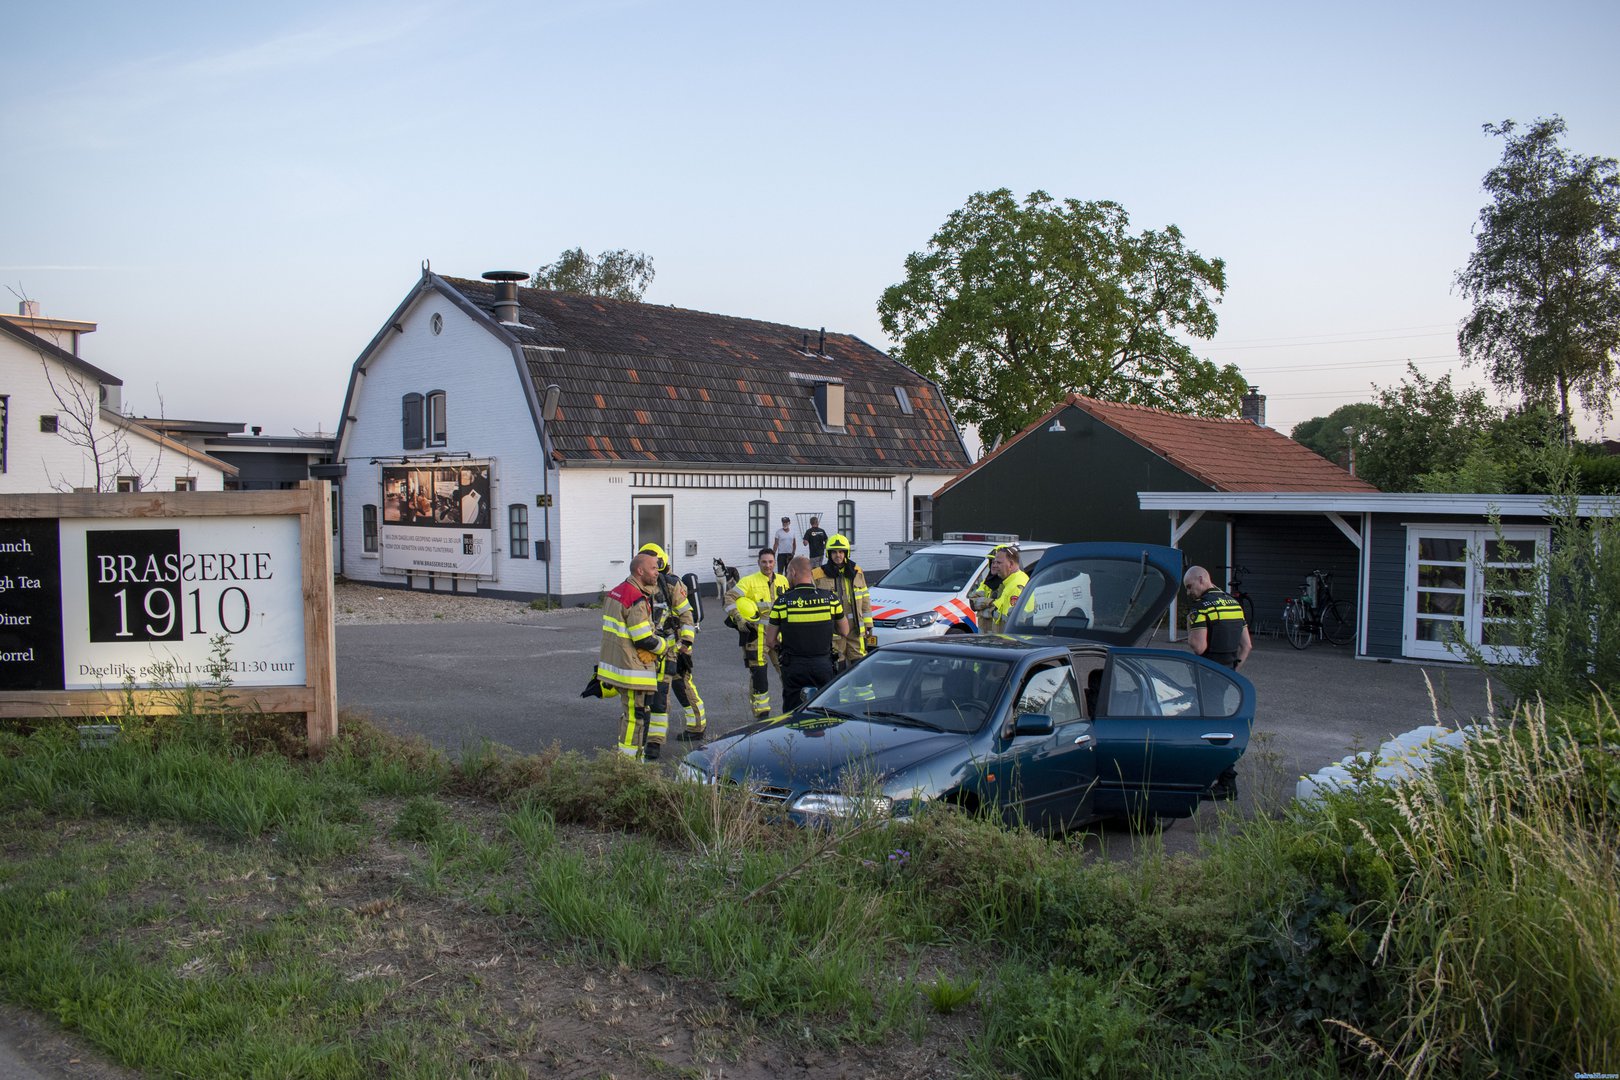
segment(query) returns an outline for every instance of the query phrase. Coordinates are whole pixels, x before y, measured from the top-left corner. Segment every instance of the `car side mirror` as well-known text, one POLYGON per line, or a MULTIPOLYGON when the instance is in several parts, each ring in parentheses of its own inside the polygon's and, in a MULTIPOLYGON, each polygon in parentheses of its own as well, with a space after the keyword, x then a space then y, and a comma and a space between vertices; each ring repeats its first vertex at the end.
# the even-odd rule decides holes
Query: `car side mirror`
POLYGON ((1026 736, 1038 736, 1051 735, 1054 731, 1054 724, 1050 714, 1024 713, 1019 715, 1014 719, 1013 737, 1026 736))

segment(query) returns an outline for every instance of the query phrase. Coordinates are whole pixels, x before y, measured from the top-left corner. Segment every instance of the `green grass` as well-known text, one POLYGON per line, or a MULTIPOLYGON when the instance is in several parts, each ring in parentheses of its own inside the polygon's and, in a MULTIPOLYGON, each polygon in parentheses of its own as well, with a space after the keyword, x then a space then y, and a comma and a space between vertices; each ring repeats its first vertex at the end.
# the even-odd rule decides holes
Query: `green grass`
MULTIPOLYGON (((724 1056, 751 1039, 813 1040, 826 1054, 858 1042, 865 1056, 921 1040, 947 1046, 962 1073, 987 1077, 1487 1075, 1559 1076, 1603 1066, 1620 1019, 1620 770, 1615 712, 1599 701, 1551 716, 1531 710, 1410 786, 1367 788, 1235 828, 1195 859, 1151 847, 1129 863, 1095 862, 1078 842, 1049 841, 955 813, 929 813, 912 822, 800 831, 769 823, 751 803, 719 788, 679 785, 617 756, 516 755, 482 744, 452 763, 416 744, 394 742, 353 717, 327 757, 311 762, 217 722, 127 728, 114 746, 85 751, 60 727, 0 736, 0 806, 10 821, 0 862, 0 994, 82 1032, 117 1060, 155 1075, 330 1076, 502 1076, 549 1068, 545 1018, 527 1012, 522 972, 538 963, 657 975, 700 1003, 702 1045, 724 1056)), ((625 1061, 663 1060, 628 1036, 625 1061)))

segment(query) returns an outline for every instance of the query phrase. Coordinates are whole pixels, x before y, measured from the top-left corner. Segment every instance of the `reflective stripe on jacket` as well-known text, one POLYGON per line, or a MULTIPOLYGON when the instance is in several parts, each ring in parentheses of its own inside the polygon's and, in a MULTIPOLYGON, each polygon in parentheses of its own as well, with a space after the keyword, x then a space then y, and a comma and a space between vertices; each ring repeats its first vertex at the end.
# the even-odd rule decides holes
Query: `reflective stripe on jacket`
POLYGON ((668 647, 667 641, 657 635, 653 626, 651 597, 635 581, 627 580, 603 596, 602 640, 597 677, 604 683, 634 690, 654 690, 657 685, 656 673, 657 659, 668 647))

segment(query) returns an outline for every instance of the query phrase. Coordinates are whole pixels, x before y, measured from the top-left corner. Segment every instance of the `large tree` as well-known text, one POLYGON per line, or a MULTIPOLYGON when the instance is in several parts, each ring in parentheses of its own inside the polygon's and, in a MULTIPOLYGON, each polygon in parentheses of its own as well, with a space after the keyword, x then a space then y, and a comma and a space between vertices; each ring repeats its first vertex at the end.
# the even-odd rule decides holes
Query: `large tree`
POLYGON ((643 253, 620 249, 605 251, 594 257, 577 247, 561 253, 557 260, 538 268, 530 282, 531 287, 583 295, 639 302, 655 276, 652 259, 643 253))
POLYGON ((1204 415, 1236 415, 1246 384, 1238 369, 1199 358, 1181 338, 1211 338, 1218 324, 1214 308, 1226 286, 1225 263, 1188 249, 1177 227, 1131 234, 1126 210, 1111 201, 1056 200, 1039 190, 1019 202, 1008 189, 976 193, 946 220, 924 251, 907 256, 904 280, 886 289, 878 305, 882 327, 896 342, 899 359, 939 382, 958 420, 977 424, 986 445, 1017 432, 1071 391, 1106 400, 1162 407, 1204 415))
POLYGON ((1325 458, 1338 464, 1347 466, 1351 440, 1355 439, 1358 445, 1371 424, 1375 421, 1379 407, 1371 402, 1357 402, 1341 406, 1326 416, 1310 418, 1295 425, 1290 434, 1291 438, 1325 458), (1345 427, 1353 428, 1353 432, 1346 434, 1345 427))
POLYGON ((1482 434, 1499 416, 1478 386, 1454 390, 1450 374, 1429 381, 1410 363, 1406 378, 1393 387, 1376 389, 1376 412, 1367 417, 1365 429, 1358 433, 1357 474, 1385 491, 1421 491, 1420 478, 1429 473, 1459 469, 1482 434))
POLYGON ((1575 155, 1560 145, 1565 122, 1557 116, 1537 120, 1522 130, 1512 121, 1483 126, 1487 134, 1505 139, 1502 161, 1483 178, 1491 202, 1481 210, 1475 232, 1477 249, 1456 277, 1459 290, 1474 304, 1458 335, 1459 348, 1468 361, 1480 363, 1497 389, 1521 395, 1525 405, 1555 407, 1570 437, 1570 399, 1574 394, 1589 411, 1606 418, 1612 413, 1612 396, 1620 386, 1616 355, 1620 347, 1620 169, 1614 159, 1575 155))

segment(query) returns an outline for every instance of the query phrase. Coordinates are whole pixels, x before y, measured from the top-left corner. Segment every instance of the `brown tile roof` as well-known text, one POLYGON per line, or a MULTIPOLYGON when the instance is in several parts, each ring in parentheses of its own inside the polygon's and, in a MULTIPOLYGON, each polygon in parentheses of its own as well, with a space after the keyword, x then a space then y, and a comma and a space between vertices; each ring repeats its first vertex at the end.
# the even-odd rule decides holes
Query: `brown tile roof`
POLYGON ((1238 419, 1205 418, 1141 406, 1106 402, 1071 393, 1064 401, 951 482, 948 487, 989 462, 1030 433, 1046 426, 1058 412, 1074 406, 1119 432, 1216 491, 1349 492, 1372 492, 1378 489, 1275 430, 1238 419))
MULTIPOLYGON (((538 392, 550 383, 561 387, 560 408, 550 433, 557 455, 565 461, 609 460, 756 466, 779 465, 956 471, 970 463, 938 388, 913 371, 852 335, 827 333, 824 355, 806 355, 804 342, 814 351, 820 331, 684 309, 518 288, 522 326, 502 325, 523 345, 529 373, 538 392), (817 381, 841 380, 845 388, 845 431, 824 431, 813 398, 817 381), (911 415, 901 410, 894 388, 904 387, 912 405, 911 415)), ((491 313, 497 293, 493 282, 448 277, 443 280, 476 307, 491 313)))

